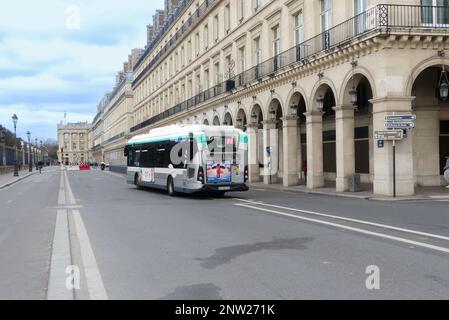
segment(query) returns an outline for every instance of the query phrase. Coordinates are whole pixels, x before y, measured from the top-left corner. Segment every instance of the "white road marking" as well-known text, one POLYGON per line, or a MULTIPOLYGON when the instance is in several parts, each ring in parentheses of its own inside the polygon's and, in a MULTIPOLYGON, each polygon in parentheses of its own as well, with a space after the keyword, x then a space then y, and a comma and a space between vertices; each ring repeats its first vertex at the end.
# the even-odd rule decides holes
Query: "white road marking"
POLYGON ((53 242, 49 280, 47 295, 47 300, 73 300, 74 296, 73 291, 68 289, 66 286, 66 279, 68 275, 66 273, 66 268, 72 264, 71 257, 68 223, 67 214, 67 210, 58 210, 57 213, 55 230, 53 242))
POLYGON ((343 225, 311 218, 308 218, 296 215, 273 210, 262 208, 257 207, 246 204, 234 204, 237 206, 243 207, 251 209, 265 212, 297 219, 315 223, 320 224, 326 225, 356 232, 364 234, 382 238, 392 240, 433 250, 445 253, 449 253, 449 249, 442 247, 428 244, 411 240, 398 237, 370 231, 358 228, 343 225))
POLYGON ((75 298, 73 290, 67 289, 66 284, 67 277, 66 268, 73 264, 71 254, 68 214, 72 214, 75 227, 75 234, 78 241, 81 255, 83 269, 87 284, 87 289, 90 299, 95 300, 106 300, 107 296, 90 241, 79 210, 79 206, 77 206, 66 172, 61 170, 60 187, 59 192, 55 231, 53 242, 49 281, 47 295, 47 299, 52 300, 72 300, 75 298))
POLYGON ((329 218, 362 224, 396 231, 433 238, 442 240, 449 241, 449 237, 444 236, 440 235, 423 232, 418 231, 404 228, 396 227, 389 225, 382 224, 378 223, 375 223, 363 220, 348 218, 340 216, 332 215, 311 211, 293 208, 259 202, 250 201, 243 199, 235 199, 240 201, 263 206, 292 211, 323 217, 329 218))
MULTIPOLYGON (((69 235, 69 228, 68 223, 67 210, 61 209, 57 210, 55 229, 52 245, 51 262, 49 276, 49 280, 47 292, 47 300, 74 300, 74 294, 72 290, 67 289, 66 282, 67 275, 65 272, 67 267, 72 264, 71 257, 71 253, 69 235)), ((65 191, 63 175, 61 173, 60 186, 58 198, 58 204, 65 204, 65 191)))
POLYGON ((73 210, 73 217, 76 227, 77 235, 79 242, 84 271, 87 283, 89 295, 91 300, 108 300, 105 288, 98 267, 93 250, 91 246, 89 238, 80 214, 79 210, 73 210))
MULTIPOLYGON (((91 244, 84 224, 79 210, 72 210, 72 216, 75 223, 76 233, 79 243, 80 251, 89 294, 91 300, 107 300, 107 294, 102 279, 91 244)), ((65 182, 67 193, 68 203, 71 205, 77 205, 66 172, 64 172, 65 182)))

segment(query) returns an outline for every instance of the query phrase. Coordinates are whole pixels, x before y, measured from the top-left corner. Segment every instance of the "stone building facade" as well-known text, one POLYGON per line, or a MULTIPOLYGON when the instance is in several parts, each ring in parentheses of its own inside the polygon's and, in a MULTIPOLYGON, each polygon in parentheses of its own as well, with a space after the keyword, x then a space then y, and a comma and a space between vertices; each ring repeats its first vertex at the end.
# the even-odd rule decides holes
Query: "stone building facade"
POLYGON ((310 189, 333 184, 338 191, 348 191, 350 177, 359 172, 362 182, 372 187, 376 195, 393 195, 393 174, 391 141, 385 141, 383 148, 374 138, 374 132, 385 130, 385 116, 396 114, 416 114, 416 128, 407 131, 404 140, 397 142, 397 195, 412 195, 417 186, 438 186, 442 184, 441 162, 449 147, 449 105, 439 90, 447 79, 444 71, 449 68, 448 4, 446 0, 303 0, 248 1, 232 0, 186 1, 164 33, 150 44, 134 68, 134 124, 130 134, 144 133, 153 127, 177 123, 204 123, 212 125, 232 124, 248 131, 250 143, 251 180, 292 185, 305 182, 310 189), (272 164, 272 171, 268 171, 268 159, 272 164), (272 147, 272 154, 266 153, 267 147, 272 147))
POLYGON ((58 143, 59 147, 58 154, 58 161, 66 165, 83 163, 89 161, 89 155, 88 134, 91 126, 88 122, 70 123, 65 124, 61 122, 57 127, 58 135, 58 143))

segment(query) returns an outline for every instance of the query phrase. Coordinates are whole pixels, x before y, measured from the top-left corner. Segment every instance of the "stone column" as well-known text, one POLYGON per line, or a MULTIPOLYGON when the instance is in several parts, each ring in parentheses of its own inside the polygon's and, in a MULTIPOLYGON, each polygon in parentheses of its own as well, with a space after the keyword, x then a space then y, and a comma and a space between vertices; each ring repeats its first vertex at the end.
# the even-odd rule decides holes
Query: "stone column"
POLYGON ((322 120, 323 112, 313 111, 311 112, 306 112, 305 114, 307 121, 307 188, 311 189, 315 188, 324 187, 323 159, 323 127, 322 120))
POLYGON ((355 173, 355 153, 354 130, 354 107, 350 105, 346 106, 337 106, 333 108, 335 110, 336 128, 336 165, 337 169, 336 184, 336 191, 341 192, 349 191, 348 177, 355 173))
MULTIPOLYGON (((414 195, 414 173, 413 136, 410 131, 408 135, 404 140, 396 142, 396 186, 397 196, 409 196, 414 195)), ((378 148, 376 143, 374 147, 374 179, 373 188, 376 195, 393 196, 393 162, 392 141, 385 141, 384 148, 378 148)), ((385 130, 385 116, 390 115, 408 114, 412 113, 411 104, 414 98, 402 96, 388 96, 382 98, 371 100, 373 107, 373 131, 380 131, 385 130)))
POLYGON ((277 171, 277 158, 276 160, 278 150, 277 141, 277 135, 276 122, 273 120, 268 120, 263 122, 263 152, 264 156, 263 159, 264 163, 264 167, 263 174, 264 184, 270 184, 276 183, 277 171), (267 148, 268 146, 272 147, 271 158, 271 173, 269 166, 269 155, 267 152, 267 148))
POLYGON ((247 124, 248 144, 248 156, 249 178, 249 182, 259 182, 260 176, 259 162, 258 155, 258 124, 247 124))
POLYGON ((298 185, 298 164, 297 155, 298 135, 297 120, 297 116, 289 115, 283 118, 283 141, 284 145, 283 168, 283 185, 287 186, 298 185))
POLYGON ((417 128, 413 129, 415 152, 414 168, 416 179, 416 183, 421 186, 441 186, 440 169, 439 146, 439 120, 439 116, 440 110, 439 106, 425 106, 423 107, 415 107, 415 113, 417 117, 415 123, 417 128))

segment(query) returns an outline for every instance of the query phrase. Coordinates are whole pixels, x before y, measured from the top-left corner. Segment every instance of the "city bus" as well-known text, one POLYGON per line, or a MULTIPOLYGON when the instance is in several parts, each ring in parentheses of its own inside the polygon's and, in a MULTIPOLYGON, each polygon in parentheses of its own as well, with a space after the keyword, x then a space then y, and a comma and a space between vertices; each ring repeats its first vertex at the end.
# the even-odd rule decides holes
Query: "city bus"
POLYGON ((127 184, 134 184, 137 188, 148 187, 166 190, 170 196, 180 193, 208 193, 218 196, 223 196, 226 192, 235 191, 248 191, 248 137, 246 133, 231 126, 183 125, 174 125, 153 129, 149 133, 136 136, 129 140, 124 150, 127 161, 127 184))

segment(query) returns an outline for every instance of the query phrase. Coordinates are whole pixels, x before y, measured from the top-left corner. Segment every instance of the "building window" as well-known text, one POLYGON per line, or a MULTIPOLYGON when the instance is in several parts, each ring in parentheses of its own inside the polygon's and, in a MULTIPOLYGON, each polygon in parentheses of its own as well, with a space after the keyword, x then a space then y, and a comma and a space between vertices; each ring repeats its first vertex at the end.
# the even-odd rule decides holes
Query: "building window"
POLYGON ((321 18, 321 22, 322 32, 323 32, 331 28, 332 8, 332 0, 321 0, 321 12, 320 14, 321 18))
POLYGON ((295 44, 297 45, 301 44, 304 40, 303 20, 303 15, 302 11, 296 15, 294 16, 295 24, 295 44))
POLYGON ((224 23, 225 31, 227 34, 230 30, 230 18, 231 20, 230 13, 230 6, 229 4, 225 6, 225 12, 224 23))
POLYGON ((245 47, 241 47, 239 50, 239 55, 240 67, 240 71, 242 74, 245 70, 245 47))
POLYGON ((239 15, 239 20, 242 21, 244 20, 245 10, 244 11, 245 5, 245 0, 239 0, 239 7, 238 11, 239 15))
POLYGON ((273 45, 274 65, 274 70, 277 70, 280 66, 280 30, 279 25, 272 29, 273 33, 273 45))
POLYGON ((254 40, 255 58, 255 65, 259 65, 261 63, 262 59, 261 42, 260 37, 258 37, 254 40))
POLYGON ((207 89, 209 88, 209 70, 205 70, 204 75, 204 88, 207 89))
POLYGON ((422 8, 422 18, 424 25, 447 26, 449 25, 449 0, 421 0, 422 8))
POLYGON ((220 82, 220 70, 219 63, 216 63, 215 66, 215 85, 218 85, 220 82))
POLYGON ((195 47, 196 55, 198 56, 200 52, 200 37, 199 33, 200 32, 196 33, 195 38, 195 47))
POLYGON ((214 41, 217 42, 219 37, 219 18, 218 14, 214 16, 214 26, 213 30, 214 34, 214 41))
POLYGON ((254 11, 256 12, 260 9, 261 3, 260 5, 260 0, 253 0, 254 2, 254 11))
POLYGON ((205 25, 204 30, 204 34, 203 38, 204 46, 205 50, 207 50, 209 43, 209 32, 208 25, 205 25))

